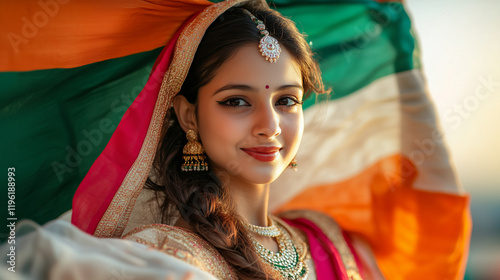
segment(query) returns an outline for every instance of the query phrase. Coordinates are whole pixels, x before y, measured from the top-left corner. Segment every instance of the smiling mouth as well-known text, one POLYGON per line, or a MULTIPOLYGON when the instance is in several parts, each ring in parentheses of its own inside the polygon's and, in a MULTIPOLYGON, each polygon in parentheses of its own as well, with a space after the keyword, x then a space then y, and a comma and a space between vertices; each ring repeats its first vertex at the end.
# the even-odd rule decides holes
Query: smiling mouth
POLYGON ((280 150, 283 148, 275 147, 255 147, 251 148, 241 148, 243 151, 252 157, 260 161, 265 162, 270 162, 275 160, 279 156, 280 150))

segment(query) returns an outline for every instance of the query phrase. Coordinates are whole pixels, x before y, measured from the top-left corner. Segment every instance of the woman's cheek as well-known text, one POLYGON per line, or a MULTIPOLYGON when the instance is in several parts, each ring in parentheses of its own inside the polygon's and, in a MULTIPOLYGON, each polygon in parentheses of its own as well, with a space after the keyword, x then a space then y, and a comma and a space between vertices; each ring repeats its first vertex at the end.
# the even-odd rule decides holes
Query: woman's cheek
POLYGON ((209 150, 220 153, 225 153, 227 154, 228 150, 235 149, 240 141, 244 138, 245 122, 240 119, 235 117, 230 114, 222 112, 213 111, 207 115, 201 122, 200 133, 203 133, 204 145, 206 145, 209 150))
POLYGON ((285 130, 287 134, 286 135, 287 141, 286 145, 289 146, 290 152, 294 157, 296 154, 300 144, 303 134, 304 125, 303 116, 302 114, 298 114, 290 117, 287 122, 286 126, 287 126, 285 130))

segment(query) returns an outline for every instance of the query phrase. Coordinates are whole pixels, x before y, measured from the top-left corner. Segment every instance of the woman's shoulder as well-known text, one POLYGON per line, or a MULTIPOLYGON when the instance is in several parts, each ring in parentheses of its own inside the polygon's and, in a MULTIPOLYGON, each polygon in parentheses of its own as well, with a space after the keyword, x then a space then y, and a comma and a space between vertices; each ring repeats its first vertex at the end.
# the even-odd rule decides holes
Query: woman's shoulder
POLYGON ((162 224, 151 224, 138 227, 125 234, 122 238, 140 243, 186 262, 203 270, 213 275, 219 279, 235 279, 235 274, 231 269, 227 263, 214 247, 194 232, 184 228, 162 224))

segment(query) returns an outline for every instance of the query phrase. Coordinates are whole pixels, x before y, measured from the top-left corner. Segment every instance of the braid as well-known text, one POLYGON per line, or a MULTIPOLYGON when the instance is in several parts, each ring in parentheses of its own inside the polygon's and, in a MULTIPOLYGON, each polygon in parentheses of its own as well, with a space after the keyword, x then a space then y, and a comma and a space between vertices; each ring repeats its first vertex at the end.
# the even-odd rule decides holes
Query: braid
POLYGON ((222 185, 213 172, 182 172, 180 168, 182 161, 182 148, 187 141, 182 137, 184 133, 180 127, 174 113, 170 112, 169 117, 171 121, 171 125, 162 140, 155 161, 155 170, 157 174, 156 182, 148 179, 146 187, 155 191, 157 198, 162 198, 164 202, 160 202, 163 223, 170 223, 179 215, 190 226, 192 230, 214 247, 237 274, 238 279, 271 279, 267 272, 267 268, 260 260, 258 255, 251 249, 253 245, 239 217, 235 211, 226 186, 222 185))

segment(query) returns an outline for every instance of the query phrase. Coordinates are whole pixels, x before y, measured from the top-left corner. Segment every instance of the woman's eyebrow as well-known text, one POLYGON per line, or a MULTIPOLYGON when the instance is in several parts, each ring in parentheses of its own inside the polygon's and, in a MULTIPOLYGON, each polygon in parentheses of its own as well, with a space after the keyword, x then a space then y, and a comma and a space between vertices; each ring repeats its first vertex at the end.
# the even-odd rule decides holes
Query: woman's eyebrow
POLYGON ((304 90, 302 86, 298 84, 291 84, 289 85, 284 85, 279 87, 278 90, 278 91, 290 88, 296 88, 302 91, 304 90))
POLYGON ((220 92, 227 90, 235 89, 245 91, 257 91, 257 89, 247 85, 237 84, 228 84, 215 91, 212 96, 220 92))

